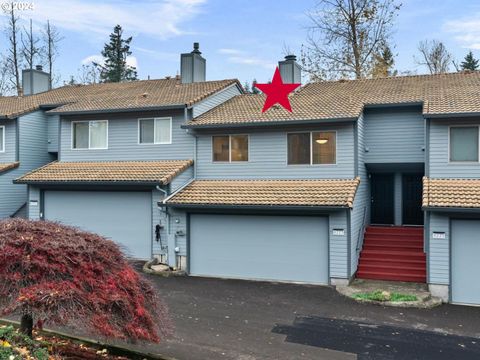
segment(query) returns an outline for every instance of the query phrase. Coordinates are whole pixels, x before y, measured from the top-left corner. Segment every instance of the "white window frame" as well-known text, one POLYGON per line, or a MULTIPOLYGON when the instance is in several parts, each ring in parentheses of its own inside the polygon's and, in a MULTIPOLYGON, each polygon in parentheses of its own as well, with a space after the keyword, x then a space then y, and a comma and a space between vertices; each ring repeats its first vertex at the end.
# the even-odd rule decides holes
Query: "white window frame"
POLYGON ((107 120, 77 120, 71 122, 71 150, 79 151, 86 150, 107 150, 109 145, 109 121, 107 120), (92 148, 90 145, 90 139, 91 123, 95 123, 93 122, 104 122, 107 124, 106 127, 106 147, 98 148, 92 148), (88 148, 74 148, 74 128, 76 123, 87 123, 89 124, 88 129, 88 148))
POLYGON ((305 131, 300 131, 286 132, 285 136, 286 146, 286 165, 289 166, 323 166, 321 167, 328 166, 333 166, 337 165, 338 157, 338 130, 307 130, 305 131), (327 164, 313 164, 313 132, 331 132, 335 134, 335 162, 327 164), (300 133, 310 133, 310 164, 288 164, 288 134, 297 134, 300 133))
POLYGON ((159 144, 163 145, 172 144, 173 132, 173 124, 172 117, 148 117, 146 118, 138 118, 137 121, 137 127, 138 129, 137 134, 138 132, 137 141, 138 145, 147 145, 145 146, 154 145, 159 145, 159 144), (169 120, 170 126, 170 141, 168 142, 155 142, 157 125, 156 124, 156 120, 169 120), (153 120, 154 124, 154 142, 150 143, 141 143, 140 122, 146 120, 153 120))
POLYGON ((6 150, 4 149, 6 148, 5 143, 5 136, 6 128, 3 124, 1 127, 0 125, 0 129, 2 129, 2 148, 0 149, 0 153, 5 153, 6 150))
POLYGON ((251 135, 242 133, 243 134, 216 134, 211 136, 211 162, 215 164, 244 164, 250 162, 251 155, 250 148, 250 136, 251 135), (232 145, 231 147, 232 140, 232 136, 247 136, 247 141, 248 145, 247 149, 248 153, 248 160, 244 161, 232 161, 231 156, 232 151, 231 153, 232 145), (226 137, 228 136, 229 138, 229 160, 227 161, 215 161, 214 159, 213 146, 213 141, 214 137, 226 137))
POLYGON ((470 124, 472 125, 464 124, 460 124, 458 125, 449 125, 448 128, 448 134, 447 139, 448 137, 448 142, 447 161, 449 165, 455 165, 470 164, 468 165, 480 164, 480 125, 470 124), (478 128, 478 138, 477 136, 478 150, 477 161, 452 161, 451 158, 451 128, 461 128, 463 127, 467 127, 478 128))

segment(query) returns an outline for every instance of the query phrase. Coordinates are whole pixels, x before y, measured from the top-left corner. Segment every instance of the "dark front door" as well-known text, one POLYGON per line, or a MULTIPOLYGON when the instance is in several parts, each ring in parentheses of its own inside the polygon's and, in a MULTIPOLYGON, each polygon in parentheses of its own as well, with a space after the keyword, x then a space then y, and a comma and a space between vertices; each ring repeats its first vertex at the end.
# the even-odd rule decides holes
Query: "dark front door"
POLYGON ((403 174, 402 186, 403 212, 403 224, 408 225, 423 225, 423 213, 421 208, 422 204, 422 175, 416 174, 403 174))
POLYGON ((371 174, 371 224, 394 224, 394 178, 393 174, 371 174))

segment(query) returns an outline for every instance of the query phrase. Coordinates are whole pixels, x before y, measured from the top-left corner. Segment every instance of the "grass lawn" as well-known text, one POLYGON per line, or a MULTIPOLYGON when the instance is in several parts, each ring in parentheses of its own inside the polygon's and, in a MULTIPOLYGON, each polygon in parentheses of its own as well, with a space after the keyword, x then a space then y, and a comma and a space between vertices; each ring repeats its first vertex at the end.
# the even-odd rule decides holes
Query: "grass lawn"
POLYGON ((353 298, 361 300, 385 301, 398 302, 403 302, 418 301, 417 296, 413 295, 382 291, 381 290, 372 291, 372 292, 353 294, 353 298))

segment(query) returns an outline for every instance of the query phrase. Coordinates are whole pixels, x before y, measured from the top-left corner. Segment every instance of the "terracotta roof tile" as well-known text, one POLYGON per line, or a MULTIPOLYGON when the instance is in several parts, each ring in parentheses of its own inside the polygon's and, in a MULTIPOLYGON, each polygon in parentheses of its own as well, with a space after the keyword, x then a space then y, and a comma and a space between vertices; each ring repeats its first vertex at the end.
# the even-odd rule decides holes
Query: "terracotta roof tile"
POLYGON ((233 205, 256 206, 313 206, 352 207, 356 191, 360 181, 359 177, 354 179, 314 180, 198 180, 191 183, 168 200, 166 204, 173 205, 233 205))
POLYGON ((0 163, 0 174, 7 171, 18 167, 21 164, 18 162, 14 162, 12 163, 0 163))
POLYGON ((375 79, 318 82, 307 84, 289 97, 294 112, 291 113, 278 106, 270 109, 265 113, 261 112, 265 98, 264 94, 252 95, 239 95, 189 122, 189 126, 204 126, 224 124, 261 123, 300 120, 358 118, 365 105, 423 103, 423 114, 428 115, 434 115, 468 113, 480 113, 480 72, 431 75, 403 76, 375 79))
POLYGON ((480 208, 480 179, 435 179, 424 177, 423 180, 423 198, 422 205, 426 208, 451 208, 480 208))
POLYGON ((127 161, 95 162, 53 162, 31 172, 15 180, 16 183, 28 184, 43 183, 67 183, 71 182, 92 183, 101 182, 122 184, 127 182, 160 184, 164 185, 169 183, 175 176, 182 172, 193 164, 193 160, 173 160, 169 161, 127 161))
POLYGON ((189 106, 231 85, 236 84, 241 87, 238 80, 234 79, 183 84, 175 78, 168 79, 148 80, 119 83, 108 83, 85 85, 75 85, 65 86, 31 96, 16 97, 0 97, 0 116, 12 118, 37 109, 43 105, 55 105, 60 106, 52 111, 56 113, 104 111, 113 110, 129 110, 155 108, 165 106, 184 105, 189 106))

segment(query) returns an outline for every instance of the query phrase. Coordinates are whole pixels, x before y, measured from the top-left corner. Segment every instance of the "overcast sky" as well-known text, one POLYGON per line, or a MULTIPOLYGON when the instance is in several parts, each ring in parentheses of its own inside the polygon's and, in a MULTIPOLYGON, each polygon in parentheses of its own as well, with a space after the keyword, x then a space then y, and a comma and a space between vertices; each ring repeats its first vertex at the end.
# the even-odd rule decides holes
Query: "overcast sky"
MULTIPOLYGON (((68 79, 72 75, 76 76, 81 65, 97 58, 112 29, 117 23, 123 26, 126 36, 133 36, 132 46, 133 56, 129 61, 137 66, 140 79, 157 78, 176 74, 179 70, 179 53, 191 50, 193 41, 200 41, 200 48, 207 61, 207 79, 238 78, 243 82, 255 78, 261 83, 272 77, 276 62, 282 58, 285 46, 298 54, 307 33, 308 20, 305 13, 314 6, 315 0, 161 0, 113 1, 91 0, 35 0, 34 9, 18 12, 24 20, 32 18, 36 27, 41 26, 48 18, 58 28, 64 37, 61 45, 58 66, 63 79, 68 79)), ((393 42, 396 46, 396 68, 401 71, 408 70, 424 74, 425 69, 415 65, 414 58, 418 42, 424 39, 440 39, 459 61, 470 48, 480 58, 480 1, 466 0, 403 0, 403 6, 394 27, 393 42)), ((3 35, 0 45, 4 47, 6 39, 3 35)))

